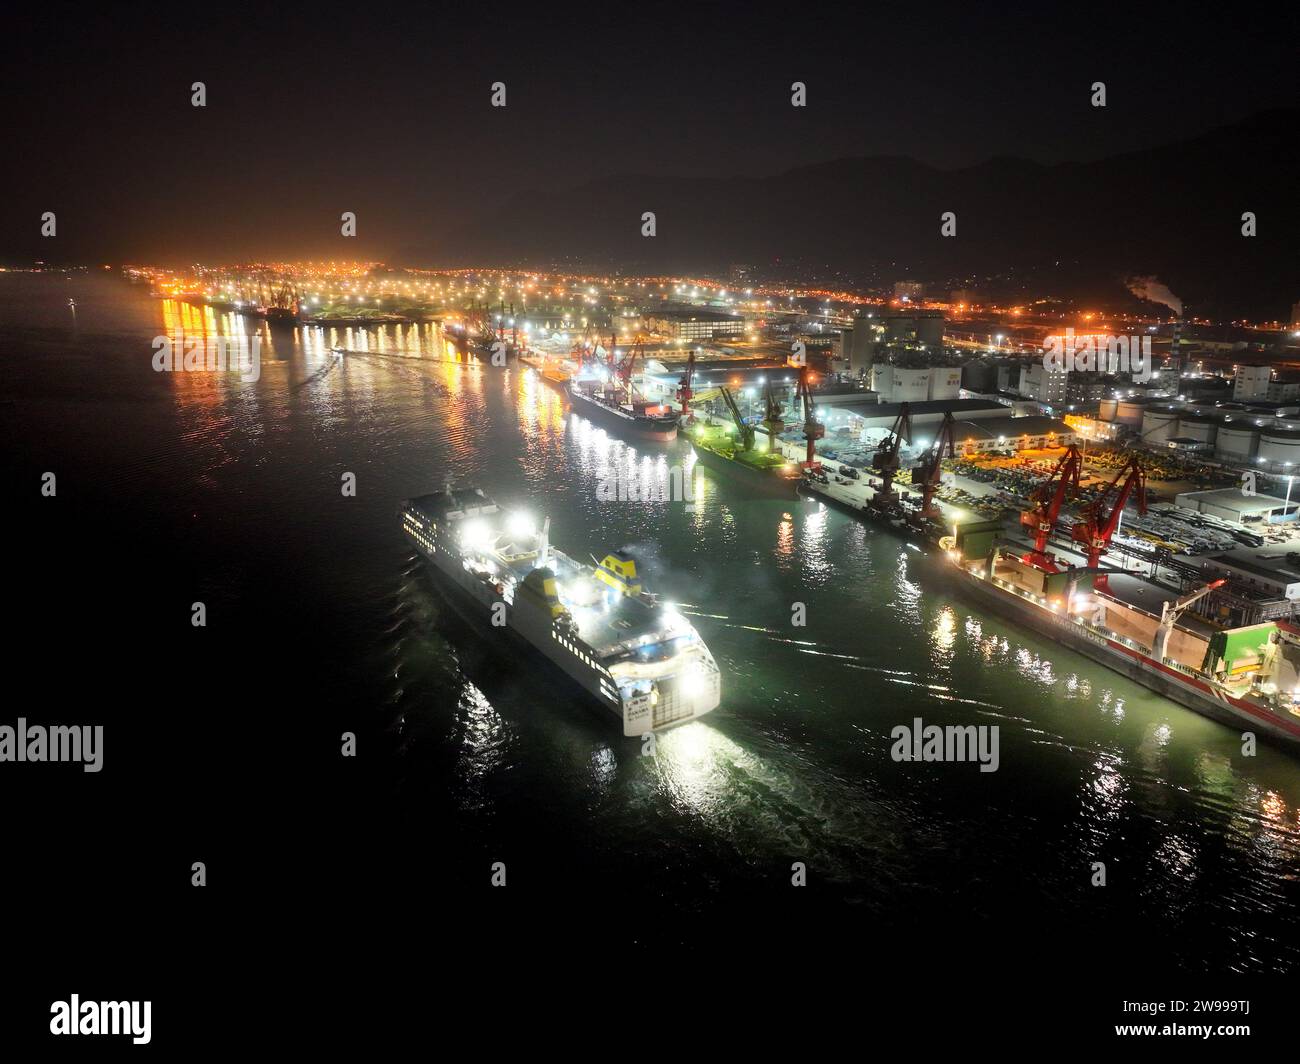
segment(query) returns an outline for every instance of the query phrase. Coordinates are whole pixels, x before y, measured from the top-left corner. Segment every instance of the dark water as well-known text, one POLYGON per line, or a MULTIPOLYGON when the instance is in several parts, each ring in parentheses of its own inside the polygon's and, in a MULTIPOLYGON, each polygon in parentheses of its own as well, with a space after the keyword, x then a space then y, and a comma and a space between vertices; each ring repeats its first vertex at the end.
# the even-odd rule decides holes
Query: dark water
POLYGON ((291 906, 304 897, 367 899, 363 909, 402 921, 432 908, 449 924, 493 920, 481 899, 492 861, 506 861, 513 896, 548 899, 530 914, 563 919, 585 935, 584 913, 652 915, 746 923, 792 912, 791 862, 806 863, 814 909, 859 942, 927 926, 983 943, 1032 941, 1066 967, 1121 971, 1142 963, 1195 973, 1300 969, 1300 763, 1270 748, 1244 758, 1236 735, 949 594, 939 563, 901 541, 808 502, 752 501, 700 471, 696 504, 597 502, 596 482, 615 462, 686 462, 685 444, 636 451, 577 419, 531 374, 458 360, 425 326, 336 336, 265 333, 261 379, 152 371, 150 339, 169 328, 230 330, 232 319, 158 301, 107 276, 64 277, 0 275, 4 413, 18 656, 42 679, 44 707, 108 725, 104 775, 23 778, 45 802, 93 805, 136 839, 125 862, 121 842, 87 831, 75 849, 49 843, 32 852, 38 884, 61 891, 82 859, 110 872, 114 897, 152 899, 186 888, 190 861, 204 853, 233 893, 291 906), (449 472, 552 519, 552 541, 576 557, 629 546, 641 557, 648 585, 689 612, 723 669, 724 702, 709 718, 665 734, 653 759, 533 663, 513 661, 461 627, 397 532, 400 499, 439 487, 449 472), (999 725, 1001 768, 892 762, 890 728, 912 721, 999 725), (39 499, 39 476, 57 470, 58 498, 39 499), (360 757, 339 758, 342 731, 357 733, 360 757), (189 625, 191 602, 207 604, 208 627, 189 625), (1106 863, 1108 886, 1090 885, 1094 861, 1106 863), (807 627, 790 624, 794 603, 806 604, 807 627), (339 490, 346 472, 357 475, 355 499, 339 490))

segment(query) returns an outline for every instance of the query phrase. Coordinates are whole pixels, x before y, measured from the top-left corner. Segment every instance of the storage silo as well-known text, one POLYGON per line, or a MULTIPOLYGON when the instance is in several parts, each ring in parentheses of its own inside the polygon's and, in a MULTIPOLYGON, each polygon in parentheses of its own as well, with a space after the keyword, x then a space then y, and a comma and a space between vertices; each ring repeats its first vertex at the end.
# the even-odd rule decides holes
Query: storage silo
POLYGON ((1216 441, 1219 425, 1218 419, 1212 417, 1191 415, 1184 415, 1180 417, 1179 430, 1181 437, 1203 445, 1213 445, 1216 441))
POLYGON ((1300 466, 1300 433, 1292 430, 1274 428, 1263 430, 1260 434, 1256 457, 1264 459, 1265 463, 1275 467, 1300 466))
POLYGON ((1141 420, 1141 433, 1143 441, 1149 445, 1157 445, 1165 443, 1179 435, 1179 412, 1166 408, 1151 408, 1143 412, 1141 420))
POLYGON ((1143 423, 1143 415, 1145 408, 1145 403, 1131 401, 1118 401, 1115 420, 1120 423, 1136 428, 1140 427, 1143 423))
POLYGON ((1234 422, 1226 422, 1219 427, 1216 438, 1216 453, 1220 458, 1230 461, 1249 461, 1255 458, 1260 438, 1260 431, 1251 425, 1234 422))

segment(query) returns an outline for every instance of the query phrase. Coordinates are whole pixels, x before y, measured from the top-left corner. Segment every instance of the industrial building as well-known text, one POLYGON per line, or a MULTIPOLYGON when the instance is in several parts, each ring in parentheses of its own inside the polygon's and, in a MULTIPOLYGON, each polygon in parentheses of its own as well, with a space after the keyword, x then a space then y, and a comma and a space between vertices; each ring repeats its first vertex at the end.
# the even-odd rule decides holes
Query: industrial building
POLYGON ((1244 524, 1256 521, 1274 521, 1294 512, 1300 502, 1300 495, 1294 503, 1285 499, 1263 494, 1247 495, 1238 487, 1213 490, 1188 492, 1177 495, 1175 501, 1176 506, 1208 515, 1225 521, 1244 524))
POLYGON ((1274 402, 1283 402, 1300 397, 1300 381, 1274 379, 1272 368, 1266 365, 1238 365, 1234 374, 1233 399, 1237 401, 1262 400, 1274 402))
POLYGON ((928 400, 959 399, 961 390, 962 374, 961 368, 956 366, 937 366, 913 368, 878 362, 871 370, 871 388, 880 398, 882 402, 920 402, 928 400))
POLYGON ((885 329, 885 343, 890 344, 915 344, 937 349, 942 346, 946 318, 941 310, 910 310, 893 310, 885 313, 882 318, 885 329))
POLYGON ((1067 398, 1067 379, 1069 374, 1066 370, 1051 368, 1037 362, 1020 368, 1018 391, 1021 395, 1048 405, 1064 405, 1067 398))
POLYGON ((696 340, 711 339, 717 336, 732 336, 744 334, 746 324, 742 318, 722 313, 703 310, 686 310, 678 311, 656 310, 645 314, 646 326, 655 333, 678 339, 696 340))
MULTIPOLYGON (((1023 449, 1064 446, 1077 441, 1076 431, 1059 419, 1038 415, 1021 417, 1011 416, 1003 404, 982 400, 941 400, 909 403, 909 415, 916 436, 913 445, 922 445, 926 428, 933 432, 949 411, 954 416, 954 444, 958 453, 971 454, 986 451, 1023 449)), ((868 400, 853 400, 825 405, 818 404, 817 410, 828 431, 862 440, 875 440, 892 429, 901 409, 901 403, 879 403, 868 400)))
POLYGON ((856 376, 867 376, 885 350, 922 348, 934 351, 942 351, 946 318, 942 311, 917 309, 891 309, 879 314, 873 311, 857 313, 852 324, 841 329, 835 353, 841 371, 856 376))

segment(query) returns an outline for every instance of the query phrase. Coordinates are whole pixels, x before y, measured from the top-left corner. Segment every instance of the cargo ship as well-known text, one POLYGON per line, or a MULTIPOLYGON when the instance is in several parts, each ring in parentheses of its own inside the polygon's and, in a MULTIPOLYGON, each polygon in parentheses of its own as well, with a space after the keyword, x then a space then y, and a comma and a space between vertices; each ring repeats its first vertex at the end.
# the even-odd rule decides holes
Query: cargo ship
POLYGON ((795 498, 802 480, 801 473, 797 465, 781 454, 736 444, 724 431, 712 426, 697 424, 690 434, 691 444, 699 462, 707 468, 731 479, 743 486, 763 494, 783 498, 795 498))
POLYGON ((991 610, 1016 620, 1186 708, 1239 730, 1261 734, 1293 753, 1300 753, 1300 630, 1273 620, 1234 628, 1211 624, 1188 610, 1225 581, 1218 581, 1180 597, 1137 577, 1080 566, 1048 571, 1031 555, 999 543, 1003 527, 1000 521, 976 521, 955 527, 941 542, 961 590, 991 610))
POLYGON ((534 651, 571 680, 590 700, 618 718, 625 736, 639 736, 701 717, 718 706, 721 696, 720 672, 709 650, 692 625, 677 610, 643 589, 633 556, 614 551, 592 566, 576 561, 549 544, 549 520, 539 530, 526 513, 507 511, 477 488, 450 489, 408 500, 401 513, 403 532, 449 590, 449 599, 466 619, 488 637, 507 637, 512 650, 534 651))
POLYGON ((666 404, 656 404, 634 396, 631 401, 622 399, 617 390, 610 390, 603 382, 594 379, 580 380, 569 380, 567 392, 574 412, 617 434, 641 440, 669 442, 676 438, 678 429, 678 413, 666 404))
POLYGON ((546 386, 566 396, 568 395, 568 387, 571 375, 561 366, 555 366, 549 365, 547 360, 526 356, 520 356, 520 362, 532 369, 546 386))

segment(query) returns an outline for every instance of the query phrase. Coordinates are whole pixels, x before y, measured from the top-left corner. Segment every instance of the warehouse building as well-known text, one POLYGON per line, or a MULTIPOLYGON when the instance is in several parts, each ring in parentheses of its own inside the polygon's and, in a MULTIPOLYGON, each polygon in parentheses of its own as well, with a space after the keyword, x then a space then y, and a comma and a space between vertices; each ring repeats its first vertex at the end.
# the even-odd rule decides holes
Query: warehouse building
POLYGON ((1285 499, 1263 494, 1246 495, 1239 487, 1182 493, 1176 496, 1175 506, 1202 513, 1225 521, 1242 524, 1250 522, 1275 521, 1294 514, 1300 502, 1300 497, 1289 503, 1285 499))

